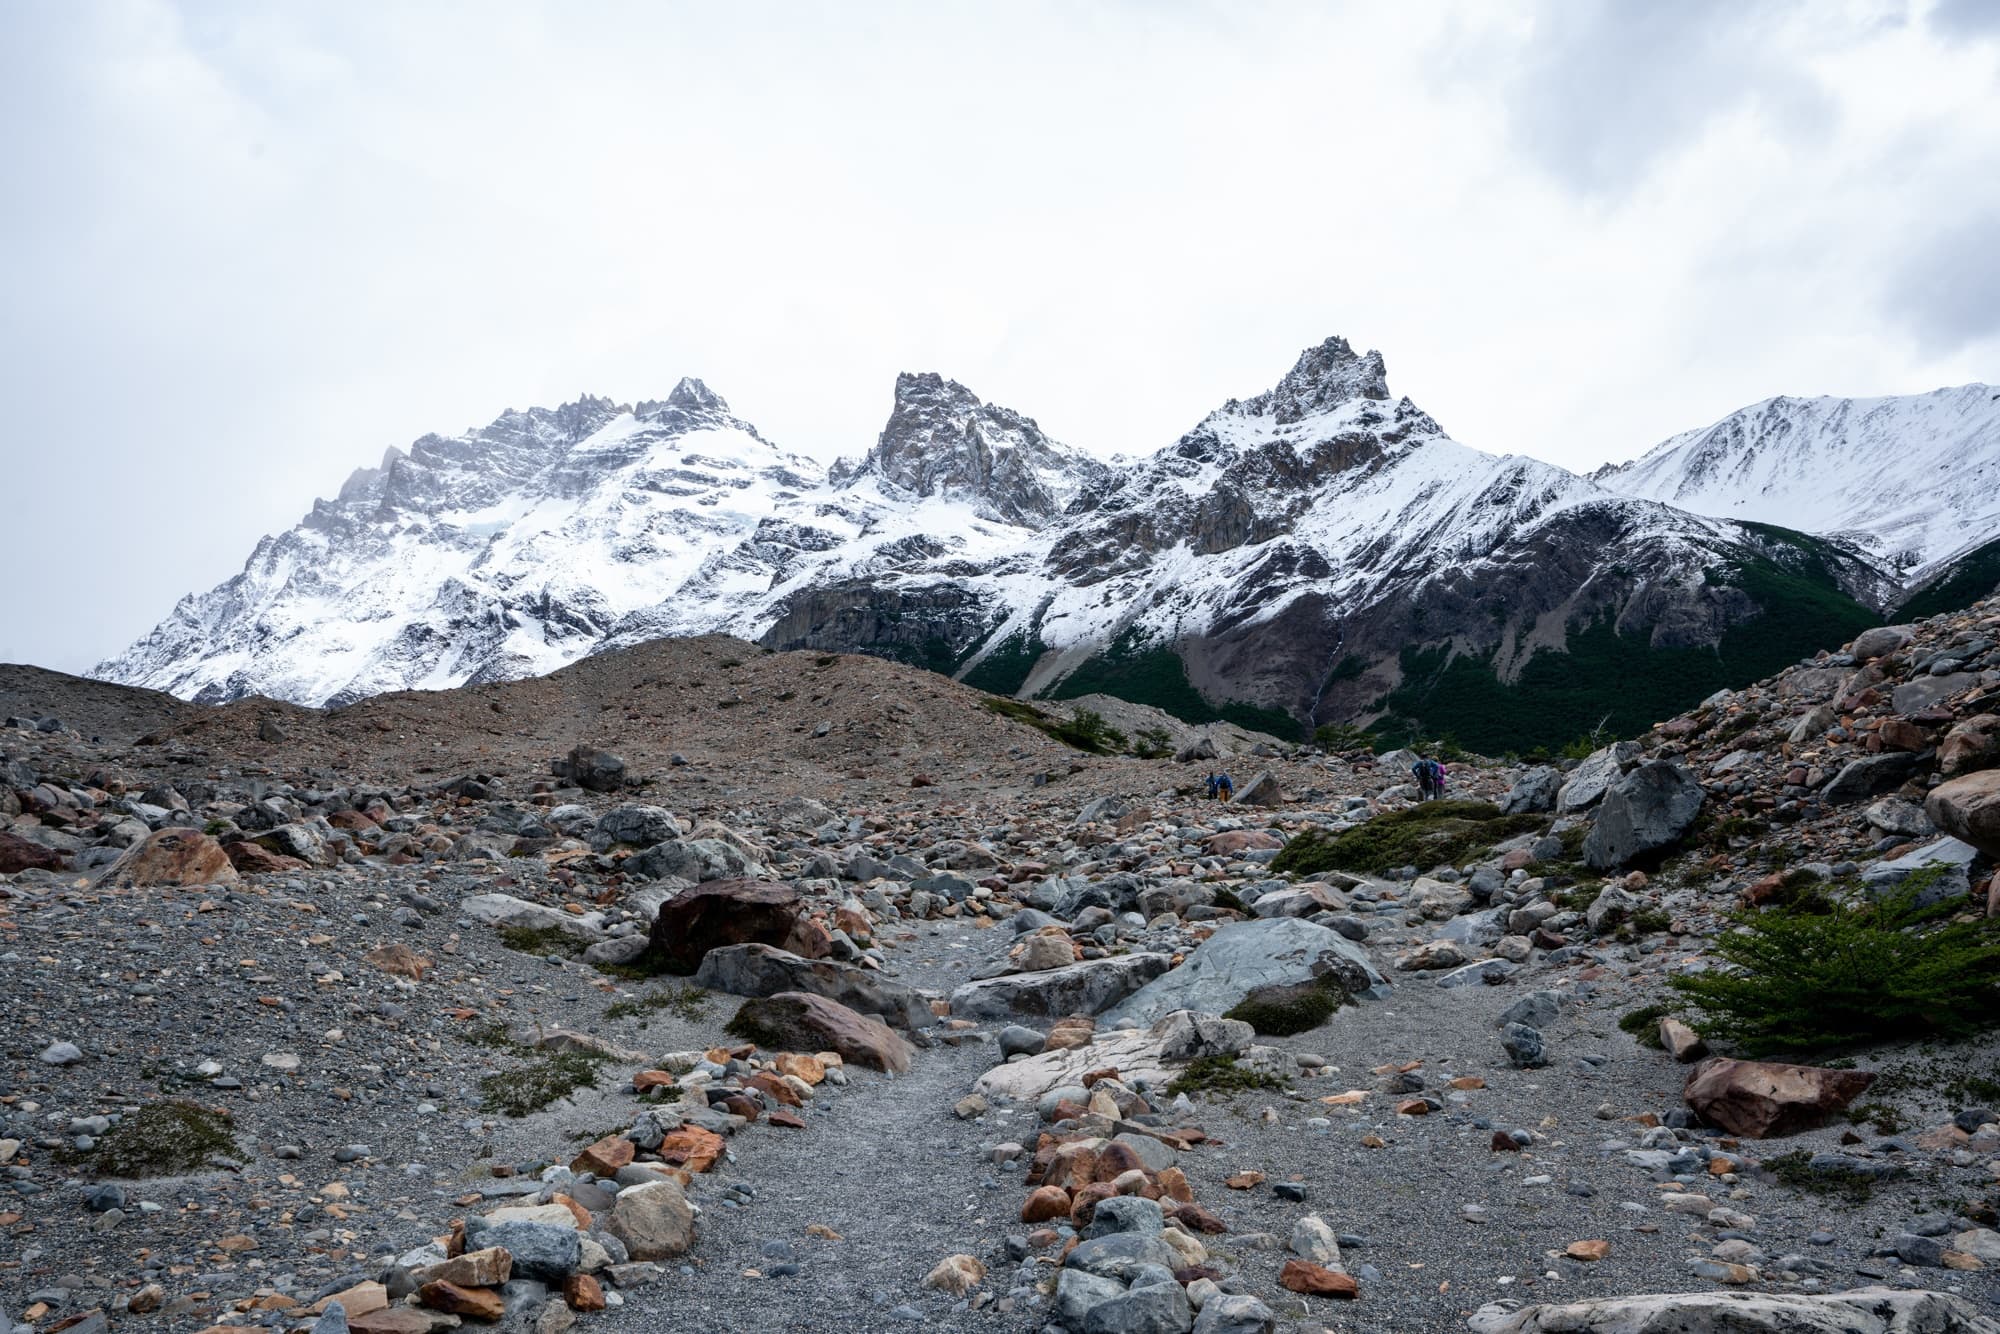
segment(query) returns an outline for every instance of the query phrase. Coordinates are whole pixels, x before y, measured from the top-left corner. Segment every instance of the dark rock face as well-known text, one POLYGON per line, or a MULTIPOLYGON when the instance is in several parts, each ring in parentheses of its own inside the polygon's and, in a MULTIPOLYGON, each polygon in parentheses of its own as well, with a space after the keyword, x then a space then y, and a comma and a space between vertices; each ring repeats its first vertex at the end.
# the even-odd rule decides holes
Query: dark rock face
POLYGON ((1655 760, 1635 769, 1615 783, 1606 794, 1584 847, 1585 859, 1593 869, 1607 870, 1628 864, 1636 858, 1667 849, 1679 841, 1691 827, 1703 804, 1703 789, 1682 767, 1669 761, 1655 760))
POLYGON ((738 880, 714 880, 690 889, 661 905, 650 934, 650 950, 670 969, 685 974, 696 973, 708 952, 718 947, 756 943, 771 945, 805 958, 818 958, 825 954, 825 937, 800 919, 803 901, 798 889, 785 883, 738 880))
POLYGON ((615 792, 626 783, 626 761, 619 755, 586 745, 578 745, 565 757, 551 762, 551 771, 554 776, 568 779, 590 791, 615 792))
POLYGON ((60 852, 4 831, 0 831, 0 874, 10 874, 28 869, 63 870, 67 861, 60 852))
POLYGON ((933 373, 903 373, 897 379, 893 411, 873 451, 857 465, 837 469, 830 480, 845 486, 871 475, 917 496, 938 496, 969 501, 980 515, 1005 523, 1038 528, 1059 516, 1078 487, 1109 469, 1050 440, 1032 419, 998 405, 986 404, 963 385, 933 373))

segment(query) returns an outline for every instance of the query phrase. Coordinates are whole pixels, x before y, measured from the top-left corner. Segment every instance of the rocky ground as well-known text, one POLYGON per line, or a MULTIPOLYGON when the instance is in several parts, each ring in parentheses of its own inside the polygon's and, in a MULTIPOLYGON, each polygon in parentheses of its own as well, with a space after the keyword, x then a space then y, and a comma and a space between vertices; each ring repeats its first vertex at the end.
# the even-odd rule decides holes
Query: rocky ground
MULTIPOLYGON (((1255 737, 1218 735, 1219 761, 1085 755, 930 674, 876 662, 689 640, 591 660, 545 680, 374 700, 328 715, 253 700, 213 710, 14 668, 0 683, 16 724, 0 734, 0 960, 6 1039, 0 1075, 0 1306, 26 1329, 319 1325, 414 1334, 459 1323, 555 1334, 579 1318, 605 1328, 1249 1330, 1552 1328, 1546 1305, 1643 1294, 1749 1294, 1778 1305, 1863 1286, 1963 1297, 1910 1317, 1967 1330, 2000 1298, 2000 1047, 1989 1041, 1861 1052, 1876 1085, 1808 1130, 1750 1139, 1742 1102, 1688 1105, 1685 1064, 1618 1025, 1708 958, 1729 908, 1853 870, 1882 883, 1934 861, 1971 912, 1985 908, 1993 866, 1980 779, 1999 771, 2000 605, 1858 643, 1577 763, 1455 762, 1450 796, 1498 803, 1425 864, 1300 876, 1270 867, 1288 845, 1393 824, 1411 806, 1406 757, 1241 754, 1255 737), (1200 775, 1216 762, 1261 806, 1200 801, 1200 775)), ((1715 1328, 1667 1301, 1659 1328, 1715 1328)))

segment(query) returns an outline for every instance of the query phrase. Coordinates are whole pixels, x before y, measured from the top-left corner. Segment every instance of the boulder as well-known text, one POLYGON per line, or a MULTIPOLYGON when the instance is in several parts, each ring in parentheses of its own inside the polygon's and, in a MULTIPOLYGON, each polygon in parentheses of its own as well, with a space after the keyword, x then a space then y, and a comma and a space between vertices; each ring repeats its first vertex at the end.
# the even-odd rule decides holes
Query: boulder
POLYGON ((1915 635, 1915 627, 1905 624, 1876 627, 1863 632, 1850 644, 1849 651, 1856 662, 1864 663, 1876 658, 1888 656, 1910 643, 1915 635))
POLYGON ((1179 748, 1176 752, 1174 758, 1177 763, 1188 763, 1200 760, 1212 760, 1220 758, 1220 752, 1213 738, 1205 734, 1179 748))
POLYGON ((1841 804, 1862 799, 1899 786, 1917 770, 1918 756, 1905 752, 1886 752, 1858 758, 1847 763, 1821 791, 1822 799, 1830 804, 1841 804))
POLYGON ((1921 809, 1912 803, 1895 797, 1885 797, 1871 804, 1863 816, 1870 827, 1886 833, 1908 838, 1923 838, 1935 833, 1935 828, 1921 809))
POLYGON ((171 827, 155 832, 120 855, 104 872, 99 883, 114 887, 165 887, 239 883, 239 876, 220 843, 202 832, 187 828, 171 827))
POLYGON ((627 765, 623 756, 586 745, 579 745, 571 750, 567 756, 551 762, 551 772, 554 776, 567 779, 588 790, 607 793, 617 791, 627 783, 627 765))
POLYGON ((1927 907, 1967 896, 1971 890, 1970 868, 1980 855, 1978 849, 1958 839, 1948 836, 1936 839, 1900 857, 1867 865, 1861 876, 1863 885, 1873 897, 1885 897, 1919 871, 1933 871, 1928 883, 1917 897, 1918 906, 1927 907))
POLYGON ((649 880, 674 879, 698 883, 760 877, 766 868, 741 847, 726 840, 711 838, 670 839, 655 844, 626 860, 623 868, 632 874, 649 880))
POLYGON ((1251 1295, 1218 1293, 1210 1298, 1202 1307, 1193 1325, 1192 1334, 1272 1334, 1276 1327, 1276 1315, 1263 1301, 1251 1295))
POLYGON ((1282 787, 1273 773, 1264 769, 1237 791, 1232 799, 1233 804, 1261 807, 1275 807, 1283 805, 1286 799, 1282 787))
POLYGON ((466 1246, 475 1249, 497 1247, 509 1254, 511 1277, 558 1285, 581 1265, 581 1240, 572 1220, 570 1226, 517 1219, 485 1225, 485 1220, 468 1218, 466 1224, 466 1246))
POLYGON ((240 874, 269 874, 306 869, 308 864, 301 860, 275 852, 255 841, 240 840, 225 845, 225 855, 240 874))
POLYGON ((1948 731, 1939 745, 1937 758, 1941 774, 1948 777, 1989 767, 2000 762, 2000 715, 1985 713, 1960 720, 1948 731))
POLYGON ((526 927, 561 931, 593 943, 603 937, 601 914, 577 915, 501 893, 488 893, 467 898, 460 903, 460 911, 471 920, 498 927, 526 927))
POLYGON ((1113 1024, 1129 1019, 1144 1024, 1181 1009, 1219 1015, 1235 1007, 1252 991, 1271 986, 1306 982, 1330 974, 1349 995, 1379 999, 1387 994, 1388 984, 1372 963, 1364 947, 1330 929, 1302 919, 1283 917, 1227 924, 1208 938, 1178 967, 1151 981, 1107 1012, 1106 1020, 1113 1024))
POLYGON ((1678 764, 1659 759, 1642 765, 1617 781, 1606 793, 1584 846, 1586 864, 1600 871, 1626 865, 1635 859, 1671 847, 1682 838, 1695 821, 1705 797, 1701 785, 1678 764))
POLYGON ((977 1091, 986 1096, 1033 1103, 1055 1089, 1080 1086, 1086 1073, 1114 1067, 1127 1087, 1164 1085, 1171 1077, 1171 1069, 1201 1056, 1239 1055, 1251 1045, 1256 1034, 1249 1023, 1177 1011, 1144 1030, 1117 1030, 1101 1034, 1081 1046, 1057 1048, 989 1070, 974 1083, 977 1091))
POLYGON ((9 874, 31 869, 57 871, 65 868, 66 862, 64 853, 0 829, 0 874, 9 874))
POLYGON ((1164 954, 1140 953, 1074 963, 1064 967, 1005 975, 965 984, 951 993, 950 1004, 955 1017, 978 1019, 1002 1019, 1025 1016, 1053 1019, 1072 1014, 1095 1015, 1168 972, 1172 958, 1164 954))
POLYGON ((2000 858, 2000 769, 1991 769, 1950 779, 1931 791, 1926 801, 1926 813, 1938 828, 1991 857, 2000 858))
POLYGON ((1957 694, 1979 684, 1980 678, 1977 673, 1964 672, 1935 676, 1923 676, 1897 687, 1892 694, 1892 706, 1897 714, 1908 715, 1929 709, 1957 694))
POLYGON ((682 830, 672 813, 658 806, 627 804, 614 807, 600 818, 593 832, 593 844, 605 848, 623 844, 639 849, 649 848, 666 840, 679 837, 682 830))
POLYGON ((800 992, 789 992, 747 1001, 730 1022, 727 1031, 770 1050, 833 1051, 849 1062, 896 1074, 908 1072, 913 1051, 908 1043, 878 1019, 870 1018, 826 997, 800 992))
POLYGON ((650 950, 668 969, 685 974, 696 973, 708 951, 720 947, 752 943, 769 944, 804 958, 819 958, 828 953, 823 935, 803 928, 803 898, 796 887, 780 882, 727 879, 699 884, 661 905, 650 932, 650 950))
POLYGON ((678 1181, 662 1180, 620 1191, 613 1204, 607 1230, 624 1245, 632 1261, 655 1261, 682 1255, 694 1242, 694 1214, 678 1181))
POLYGON ((1502 814, 1542 813, 1554 810, 1563 784, 1561 772, 1551 766, 1538 766, 1528 770, 1510 788, 1500 803, 1502 814))
POLYGON ((1589 807, 1604 797, 1623 772, 1625 765, 1637 761, 1643 750, 1636 742, 1619 742, 1591 754, 1572 771, 1558 793, 1556 810, 1561 813, 1569 813, 1589 807))
POLYGON ((809 959, 772 945, 756 942, 712 948, 704 955, 693 982, 711 990, 747 997, 763 997, 785 992, 804 992, 826 997, 860 1013, 877 1016, 903 1029, 930 1027, 936 1021, 927 1001, 915 990, 857 966, 828 959, 809 959))
POLYGON ((1519 1306, 1512 1302, 1494 1302, 1480 1308, 1469 1321, 1473 1334, 2000 1334, 2000 1323, 1960 1297, 1925 1290, 1871 1287, 1831 1294, 1722 1292, 1712 1291, 1588 1299, 1572 1303, 1519 1306))
POLYGON ((1871 1072, 1715 1058, 1695 1067, 1684 1087, 1684 1099, 1690 1109, 1708 1123, 1743 1138, 1760 1139, 1784 1137, 1822 1125, 1867 1089, 1876 1076, 1871 1072))

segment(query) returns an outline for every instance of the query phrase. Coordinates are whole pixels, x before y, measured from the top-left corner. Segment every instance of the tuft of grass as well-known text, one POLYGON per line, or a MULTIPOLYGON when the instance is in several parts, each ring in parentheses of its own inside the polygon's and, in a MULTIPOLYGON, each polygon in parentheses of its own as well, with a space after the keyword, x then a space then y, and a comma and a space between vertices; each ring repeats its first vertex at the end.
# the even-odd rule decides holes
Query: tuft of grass
POLYGON ((1308 875, 1331 869, 1380 874, 1405 865, 1427 868, 1447 863, 1456 865, 1484 854, 1495 844, 1518 835, 1546 828, 1546 817, 1528 814, 1504 815, 1489 803, 1459 800, 1431 802, 1379 816, 1333 836, 1307 829, 1293 839, 1270 865, 1274 872, 1308 875))
POLYGON ((1170 1097, 1181 1093, 1226 1096, 1249 1091, 1265 1090, 1276 1091, 1284 1088, 1282 1081, 1269 1074, 1239 1066, 1234 1055, 1197 1057, 1168 1084, 1165 1091, 1170 1097))
POLYGON ((582 954, 586 946, 579 938, 557 927, 508 926, 500 928, 501 943, 507 948, 521 952, 545 957, 552 954, 574 959, 582 954))
POLYGON ((151 1103, 127 1115, 98 1140, 91 1151, 66 1150, 61 1156, 65 1163, 87 1164, 98 1177, 136 1179, 182 1175, 205 1170, 215 1156, 237 1157, 242 1153, 229 1127, 229 1114, 184 1099, 151 1103))
POLYGON ((679 983, 616 1001, 605 1010, 605 1018, 614 1019, 646 1015, 663 1010, 670 1011, 684 1020, 693 1021, 701 1017, 711 996, 706 990, 688 983, 679 983))
POLYGON ((1733 968, 1671 979, 1670 984, 1698 1009, 1703 1035, 1732 1040, 1751 1054, 1848 1048, 1879 1039, 1906 1039, 1914 1035, 1963 1036, 2000 1024, 2000 933, 1989 920, 1948 921, 1962 905, 1954 900, 1921 907, 1920 898, 1938 876, 1937 870, 1916 873, 1883 899, 1820 897, 1795 905, 1732 913, 1736 928, 1717 939, 1714 948, 1733 968))
POLYGON ((1215 890, 1212 902, 1215 907, 1248 915, 1252 912, 1249 907, 1233 890, 1223 887, 1215 890))
POLYGON ((601 1053, 586 1051, 568 1051, 541 1055, 515 1070, 499 1072, 482 1077, 478 1084, 486 1105, 510 1117, 517 1118, 532 1114, 581 1089, 595 1087, 599 1077, 599 1068, 608 1058, 601 1053))
POLYGON ((1655 1004, 1628 1012, 1618 1020, 1619 1028, 1632 1036, 1642 1045, 1657 1049, 1665 1049, 1659 1034, 1659 1020, 1671 1014, 1673 1008, 1664 1004, 1655 1004))

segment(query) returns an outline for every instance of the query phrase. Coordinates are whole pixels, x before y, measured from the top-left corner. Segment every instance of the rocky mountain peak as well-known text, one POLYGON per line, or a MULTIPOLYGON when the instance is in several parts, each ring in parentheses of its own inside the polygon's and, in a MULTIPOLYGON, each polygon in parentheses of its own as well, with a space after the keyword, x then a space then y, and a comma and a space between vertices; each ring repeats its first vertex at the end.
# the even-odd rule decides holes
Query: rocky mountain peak
POLYGON ((1033 419, 996 404, 986 404, 966 386, 933 372, 903 372, 897 377, 893 410, 874 448, 857 464, 837 466, 832 477, 841 485, 870 476, 919 497, 937 496, 968 501, 985 517, 1019 526, 1040 527, 1057 517, 1085 482, 1104 470, 1104 466, 1051 440, 1033 419))
POLYGON ((1274 389, 1248 401, 1244 406, 1253 413, 1271 413, 1280 424, 1292 423, 1358 398, 1388 400, 1385 363, 1379 350, 1357 353, 1345 339, 1334 335, 1315 347, 1307 349, 1274 389))
POLYGON ((693 411, 708 411, 718 413, 726 413, 730 410, 725 400, 707 386, 702 380, 692 377, 682 377, 669 395, 667 401, 670 405, 693 411))

